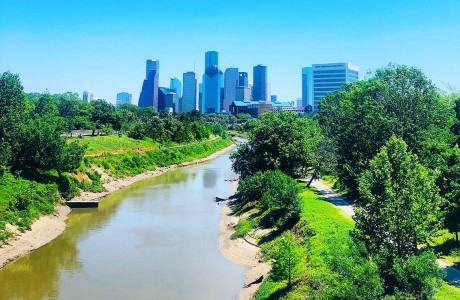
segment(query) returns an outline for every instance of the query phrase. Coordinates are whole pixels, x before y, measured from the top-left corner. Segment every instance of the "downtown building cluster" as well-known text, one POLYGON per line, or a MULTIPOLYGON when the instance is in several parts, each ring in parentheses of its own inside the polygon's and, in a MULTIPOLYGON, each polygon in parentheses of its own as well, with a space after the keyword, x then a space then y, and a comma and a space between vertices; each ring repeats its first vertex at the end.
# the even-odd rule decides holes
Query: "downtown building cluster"
POLYGON ((201 84, 199 81, 199 75, 195 72, 190 71, 183 74, 182 82, 176 78, 171 78, 170 84, 170 88, 158 87, 160 65, 158 60, 147 60, 146 67, 146 77, 143 82, 142 88, 138 104, 141 107, 153 107, 160 111, 165 110, 171 112, 189 112, 195 110, 205 113, 239 113, 238 104, 243 103, 247 105, 254 102, 261 103, 266 103, 271 101, 270 86, 267 80, 267 67, 262 65, 258 65, 253 68, 254 81, 253 85, 249 84, 248 73, 239 71, 236 67, 227 68, 224 73, 219 67, 219 54, 215 51, 209 51, 205 53, 205 62, 204 71, 201 84))
MULTIPOLYGON (((160 62, 156 60, 146 60, 146 70, 138 103, 138 107, 153 107, 158 111, 164 111, 182 113, 198 110, 202 113, 229 113, 233 114, 246 113, 257 116, 266 111, 273 111, 288 110, 300 113, 315 113, 319 111, 319 101, 328 94, 341 89, 345 84, 354 82, 358 80, 359 68, 351 63, 338 63, 314 64, 310 67, 302 68, 302 97, 294 101, 285 102, 279 101, 277 95, 271 95, 271 86, 268 80, 268 71, 266 66, 260 64, 253 67, 253 83, 249 82, 248 72, 242 72, 236 67, 227 68, 224 73, 219 67, 219 53, 215 51, 207 51, 205 55, 204 73, 200 84, 200 76, 194 71, 184 72, 181 80, 174 77, 170 79, 169 87, 159 87, 160 62)), ((122 92, 117 94, 117 106, 126 103, 132 104, 132 94, 122 92)), ((91 91, 84 91, 83 100, 89 101, 96 99, 91 91)))

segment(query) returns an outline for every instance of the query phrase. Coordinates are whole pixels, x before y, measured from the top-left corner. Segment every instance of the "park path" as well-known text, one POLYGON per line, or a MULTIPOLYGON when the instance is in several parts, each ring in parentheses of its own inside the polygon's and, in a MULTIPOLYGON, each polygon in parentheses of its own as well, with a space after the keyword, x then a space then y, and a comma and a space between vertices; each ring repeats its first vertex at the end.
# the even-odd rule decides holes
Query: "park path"
MULTIPOLYGON (((330 187, 320 180, 314 180, 311 185, 312 186, 317 189, 320 194, 328 201, 335 205, 341 210, 351 217, 354 215, 354 209, 352 205, 351 205, 339 195, 333 191, 330 187)), ((445 281, 452 285, 460 288, 460 271, 455 268, 448 266, 445 262, 440 259, 437 259, 437 263, 446 274, 445 281)))

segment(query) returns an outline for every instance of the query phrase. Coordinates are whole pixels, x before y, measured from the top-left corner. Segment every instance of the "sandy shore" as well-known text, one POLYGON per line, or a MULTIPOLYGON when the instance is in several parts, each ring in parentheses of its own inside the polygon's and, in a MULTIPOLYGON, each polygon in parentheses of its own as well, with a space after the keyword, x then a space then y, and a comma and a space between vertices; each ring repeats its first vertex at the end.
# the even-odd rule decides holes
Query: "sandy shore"
MULTIPOLYGON (((230 236, 235 232, 233 226, 237 224, 239 217, 233 215, 230 207, 231 201, 227 201, 221 205, 219 227, 218 247, 223 256, 230 260, 232 262, 243 266, 247 268, 247 271, 245 275, 245 286, 249 283, 254 281, 262 275, 266 277, 271 267, 260 259, 260 248, 249 243, 243 239, 231 240, 230 236)), ((254 284, 249 287, 243 289, 239 296, 240 300, 251 299, 260 284, 254 284)), ((234 182, 231 194, 232 196, 236 191, 238 183, 234 182)))
MULTIPOLYGON (((14 237, 9 240, 7 244, 0 245, 0 269, 6 265, 42 246, 48 243, 57 237, 65 230, 67 217, 71 210, 66 206, 57 206, 54 215, 49 215, 43 216, 33 223, 30 230, 23 233, 17 233, 14 237)), ((103 185, 107 192, 96 193, 84 192, 79 196, 70 201, 97 201, 113 192, 121 189, 135 182, 148 178, 160 175, 168 171, 174 170, 182 167, 194 165, 211 160, 233 149, 236 146, 233 144, 228 147, 216 152, 205 158, 166 167, 162 167, 155 170, 146 172, 132 177, 128 177, 111 181, 104 184, 103 185)))
POLYGON ((18 233, 5 244, 0 247, 0 268, 17 259, 48 243, 49 242, 54 239, 62 233, 66 227, 65 221, 71 210, 68 206, 57 206, 53 215, 47 215, 41 217, 31 225, 31 230, 22 233, 18 233))

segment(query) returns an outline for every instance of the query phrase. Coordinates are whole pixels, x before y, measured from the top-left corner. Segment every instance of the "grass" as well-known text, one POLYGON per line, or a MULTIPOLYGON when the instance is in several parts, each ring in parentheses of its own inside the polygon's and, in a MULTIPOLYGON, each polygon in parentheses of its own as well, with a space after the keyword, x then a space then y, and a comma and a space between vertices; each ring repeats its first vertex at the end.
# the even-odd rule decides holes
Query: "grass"
POLYGON ((125 135, 121 135, 111 134, 113 135, 101 136, 86 136, 82 139, 76 138, 68 139, 69 142, 76 140, 80 141, 82 145, 87 145, 88 147, 85 155, 102 155, 108 153, 120 153, 136 151, 140 147, 143 151, 156 149, 159 147, 159 143, 153 141, 152 139, 148 138, 141 140, 132 139, 125 135))
POLYGON ((231 239, 243 238, 244 237, 252 230, 257 227, 258 223, 258 219, 254 219, 246 218, 248 219, 243 219, 239 220, 239 221, 235 228, 235 232, 231 235, 231 239))
MULTIPOLYGON (((366 263, 355 257, 353 247, 349 233, 354 227, 354 221, 335 206, 321 198, 314 189, 305 189, 301 194, 303 205, 300 222, 291 229, 298 238, 298 242, 305 250, 305 260, 301 263, 294 280, 293 286, 288 288, 286 280, 275 280, 271 274, 265 279, 256 292, 254 299, 336 299, 349 298, 349 295, 353 295, 353 291, 344 291, 353 285, 355 289, 359 290, 354 275, 366 269, 361 267, 366 263)), ((444 283, 435 296, 435 300, 460 299, 460 289, 444 283)), ((261 246, 265 258, 269 260, 278 237, 261 246)))
POLYGON ((230 145, 233 141, 220 138, 187 144, 180 146, 142 152, 129 152, 121 154, 105 154, 101 156, 89 157, 85 157, 85 164, 88 168, 92 165, 103 168, 105 172, 114 177, 118 177, 133 176, 149 170, 153 170, 159 167, 169 166, 207 157, 213 153, 230 145))
POLYGON ((431 238, 428 242, 428 247, 432 248, 440 259, 441 259, 447 264, 456 268, 460 268, 460 244, 455 241, 455 235, 451 233, 446 230, 442 230, 437 237, 431 238))
POLYGON ((450 285, 446 283, 445 282, 437 292, 434 297, 435 300, 460 300, 460 289, 450 285))
POLYGON ((57 185, 53 183, 45 184, 16 177, 9 173, 5 173, 0 176, 0 241, 5 240, 11 236, 11 232, 7 231, 6 224, 16 225, 20 232, 30 228, 32 222, 42 214, 49 214, 54 212, 54 205, 59 201, 60 197, 57 185))

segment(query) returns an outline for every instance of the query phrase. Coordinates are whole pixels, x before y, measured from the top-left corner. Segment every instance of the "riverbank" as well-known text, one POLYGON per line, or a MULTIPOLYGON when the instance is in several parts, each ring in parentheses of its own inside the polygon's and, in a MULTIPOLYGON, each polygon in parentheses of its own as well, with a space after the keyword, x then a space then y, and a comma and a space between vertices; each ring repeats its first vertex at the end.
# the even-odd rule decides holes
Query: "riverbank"
MULTIPOLYGON (((42 216, 31 225, 31 230, 16 235, 7 242, 9 243, 0 246, 0 268, 37 249, 53 240, 57 237, 65 230, 67 217, 71 210, 66 206, 57 206, 55 212, 51 215, 42 216)), ((134 176, 110 181, 103 184, 106 192, 97 193, 85 192, 70 201, 98 201, 112 193, 138 181, 163 174, 169 171, 188 166, 199 164, 213 159, 233 149, 235 144, 231 145, 212 154, 204 158, 165 167, 163 167, 134 176)))
MULTIPOLYGON (((231 205, 232 201, 227 201, 221 205, 220 214, 218 244, 219 250, 224 257, 236 264, 246 267, 247 270, 245 276, 244 286, 256 280, 263 275, 264 279, 270 270, 270 266, 261 259, 260 252, 260 248, 249 243, 243 239, 238 239, 232 240, 231 236, 235 231, 234 227, 238 222, 239 217, 232 214, 231 205)), ((238 299, 242 300, 251 299, 255 293, 260 283, 243 288, 238 299)), ((233 182, 231 194, 232 195, 236 193, 238 182, 233 182)))

